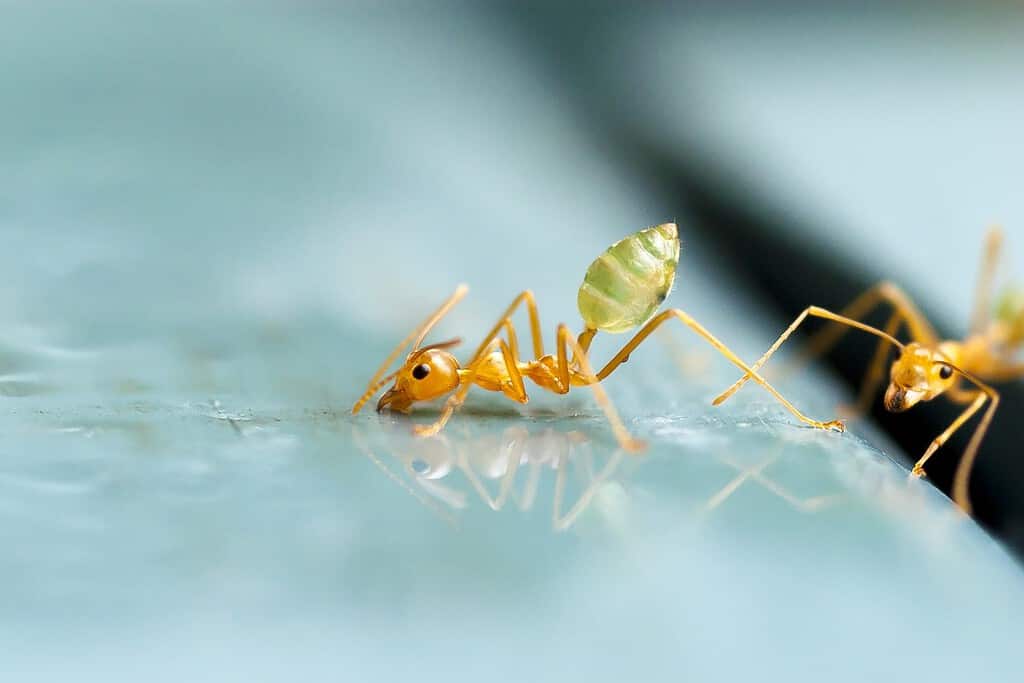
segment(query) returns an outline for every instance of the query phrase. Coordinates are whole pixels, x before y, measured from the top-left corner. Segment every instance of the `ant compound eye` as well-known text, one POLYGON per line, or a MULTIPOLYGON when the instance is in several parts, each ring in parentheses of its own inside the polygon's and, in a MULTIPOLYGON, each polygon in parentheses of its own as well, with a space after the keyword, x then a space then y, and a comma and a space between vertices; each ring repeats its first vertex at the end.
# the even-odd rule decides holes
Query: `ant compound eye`
POLYGON ((954 372, 952 367, 947 365, 943 365, 939 370, 939 377, 944 380, 946 380, 952 377, 954 372))
POLYGON ((420 364, 415 367, 412 371, 412 376, 417 380, 421 380, 427 377, 430 372, 430 366, 426 364, 420 364))

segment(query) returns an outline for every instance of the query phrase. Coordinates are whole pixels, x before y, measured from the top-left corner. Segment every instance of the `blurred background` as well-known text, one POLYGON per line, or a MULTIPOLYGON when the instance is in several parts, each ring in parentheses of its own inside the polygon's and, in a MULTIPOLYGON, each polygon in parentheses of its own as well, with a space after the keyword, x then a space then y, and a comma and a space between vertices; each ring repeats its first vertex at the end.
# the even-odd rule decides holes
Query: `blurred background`
MULTIPOLYGON (((876 674, 1012 681, 1024 594, 1018 557, 1024 550, 1024 463, 1019 456, 1020 383, 1000 387, 1005 400, 983 445, 971 487, 979 527, 944 498, 969 430, 932 458, 927 481, 909 480, 906 469, 957 413, 939 400, 893 417, 876 408, 843 435, 807 431, 753 385, 718 410, 709 401, 739 374, 681 327, 657 338, 607 385, 631 429, 652 444, 643 459, 623 459, 589 396, 540 397, 523 408, 478 395, 439 440, 411 441, 408 420, 346 412, 390 347, 461 281, 472 291, 436 334, 476 340, 520 289, 535 290, 545 328, 577 323, 575 294, 588 264, 612 242, 647 225, 677 220, 684 246, 671 305, 682 307, 752 361, 808 303, 838 309, 878 279, 905 287, 944 336, 966 333, 984 232, 999 223, 1007 235, 1001 278, 1024 280, 1023 10, 1017 3, 649 3, 104 3, 0 3, 0 539, 8 550, 0 563, 0 660, 22 680, 79 677, 174 679, 203 672, 220 680, 345 671, 362 678, 568 678, 781 676, 854 681, 876 674)), ((779 389, 813 417, 829 418, 855 394, 874 344, 853 334, 835 354, 779 383, 779 389)), ((603 359, 625 340, 609 336, 594 345, 603 359)))

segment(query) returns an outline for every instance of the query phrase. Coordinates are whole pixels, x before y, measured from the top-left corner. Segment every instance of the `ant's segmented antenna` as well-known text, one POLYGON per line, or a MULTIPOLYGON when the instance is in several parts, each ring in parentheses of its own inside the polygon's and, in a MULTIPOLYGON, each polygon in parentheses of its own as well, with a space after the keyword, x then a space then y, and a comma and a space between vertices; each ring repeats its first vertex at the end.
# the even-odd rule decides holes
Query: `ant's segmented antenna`
POLYGON ((369 399, 388 381, 398 373, 383 377, 387 370, 410 342, 415 339, 413 350, 417 350, 425 337, 436 323, 448 313, 452 307, 462 299, 468 291, 468 285, 460 284, 449 298, 422 323, 418 326, 398 344, 385 360, 369 382, 367 389, 361 397, 356 401, 351 410, 352 414, 357 414, 369 399))
MULTIPOLYGON (((370 384, 362 396, 357 400, 352 409, 352 414, 356 414, 366 402, 384 386, 396 377, 398 373, 397 371, 380 379, 374 383, 370 384)), ((390 365, 389 361, 386 365, 390 365)))
POLYGON ((419 334, 413 346, 414 351, 418 350, 421 344, 434 325, 448 313, 452 307, 460 301, 468 292, 468 286, 464 284, 460 284, 450 298, 422 324, 419 334))

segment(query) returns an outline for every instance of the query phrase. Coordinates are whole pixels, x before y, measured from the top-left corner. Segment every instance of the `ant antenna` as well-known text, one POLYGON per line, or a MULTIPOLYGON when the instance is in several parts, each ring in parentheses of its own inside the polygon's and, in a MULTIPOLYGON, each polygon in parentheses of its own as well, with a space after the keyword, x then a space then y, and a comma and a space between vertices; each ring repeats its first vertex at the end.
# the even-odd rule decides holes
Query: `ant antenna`
POLYGON ((413 346, 413 351, 419 350, 421 344, 434 325, 449 312, 451 308, 461 300, 465 296, 468 291, 468 286, 464 284, 460 284, 450 298, 425 321, 419 329, 419 333, 413 346))
POLYGON ((356 414, 377 390, 397 374, 397 372, 387 377, 382 379, 387 370, 410 342, 415 338, 414 350, 418 349, 421 342, 430 330, 468 291, 468 287, 461 283, 452 295, 434 312, 395 347, 378 369, 369 382, 367 390, 353 406, 351 413, 356 414))

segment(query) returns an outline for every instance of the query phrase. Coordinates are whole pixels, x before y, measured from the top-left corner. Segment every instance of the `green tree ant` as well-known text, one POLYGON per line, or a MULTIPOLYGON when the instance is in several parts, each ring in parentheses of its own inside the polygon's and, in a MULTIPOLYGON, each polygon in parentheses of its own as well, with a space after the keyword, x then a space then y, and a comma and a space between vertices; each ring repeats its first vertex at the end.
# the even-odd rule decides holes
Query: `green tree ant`
POLYGON ((499 393, 521 404, 528 401, 524 378, 553 393, 567 394, 573 386, 590 386, 622 449, 632 452, 643 450, 644 444, 630 435, 600 384, 656 329, 668 320, 677 319, 765 388, 799 420, 816 428, 844 430, 842 421, 821 422, 805 416, 719 340, 682 309, 670 309, 654 315, 672 288, 679 254, 679 237, 675 223, 666 223, 642 230, 612 245, 589 266, 577 299, 585 330, 576 338, 564 323, 557 326, 555 355, 545 355, 537 306, 532 292, 524 291, 514 299, 463 367, 448 350, 460 343, 458 339, 422 346, 427 334, 469 290, 463 285, 392 351, 370 381, 367 388, 351 409, 354 415, 389 381, 395 382, 380 398, 376 408, 407 412, 417 403, 450 395, 435 423, 414 428, 417 436, 436 435, 463 403, 472 386, 499 393), (587 352, 598 330, 619 333, 644 325, 599 372, 593 369, 587 352), (522 304, 528 311, 534 358, 522 361, 512 316, 522 304), (384 374, 411 342, 412 347, 398 371, 384 374))
MULTIPOLYGON (((968 489, 969 479, 980 445, 999 405, 999 393, 987 382, 1001 382, 1024 376, 1024 364, 1014 359, 1024 341, 1024 290, 1008 288, 993 309, 990 299, 993 277, 1002 243, 1002 231, 995 227, 989 231, 983 253, 970 332, 964 340, 942 340, 906 294, 891 282, 882 282, 863 293, 838 314, 817 306, 810 306, 801 313, 751 369, 755 373, 808 317, 816 317, 839 323, 845 327, 824 329, 812 338, 809 354, 822 353, 836 343, 845 331, 855 328, 880 338, 861 391, 859 404, 862 411, 880 386, 890 344, 900 353, 890 366, 889 383, 884 395, 884 407, 891 412, 904 412, 920 402, 943 396, 967 408, 940 434, 934 438, 912 470, 914 476, 923 476, 925 463, 961 427, 988 404, 970 439, 955 473, 953 489, 953 499, 966 513, 971 511, 968 489), (883 330, 863 323, 858 320, 885 303, 894 309, 883 330), (912 341, 905 344, 894 337, 904 325, 912 341)), ((736 392, 753 375, 749 372, 712 401, 719 406, 736 392)))

